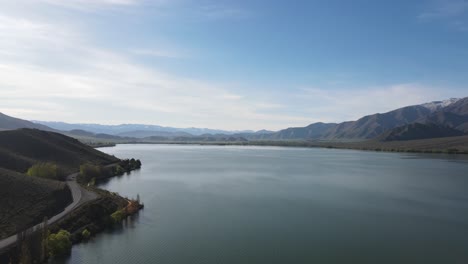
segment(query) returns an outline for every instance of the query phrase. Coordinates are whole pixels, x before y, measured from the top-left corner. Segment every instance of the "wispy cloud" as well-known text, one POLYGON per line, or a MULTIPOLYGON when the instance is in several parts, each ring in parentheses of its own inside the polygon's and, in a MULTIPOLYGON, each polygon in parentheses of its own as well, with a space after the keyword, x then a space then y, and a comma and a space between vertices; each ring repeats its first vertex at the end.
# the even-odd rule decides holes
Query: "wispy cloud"
POLYGON ((182 58, 186 58, 187 54, 177 51, 170 50, 164 49, 131 49, 130 52, 131 53, 136 55, 145 56, 159 57, 166 58, 173 58, 177 59, 182 58))
POLYGON ((84 10, 90 9, 93 10, 97 8, 117 6, 130 6, 140 4, 142 3, 142 0, 36 0, 34 1, 42 2, 46 4, 75 9, 84 10))
POLYGON ((418 18, 422 20, 427 20, 443 18, 453 17, 461 15, 468 11, 468 1, 464 0, 445 0, 443 1, 438 1, 434 2, 432 7, 427 11, 420 14, 418 18))
POLYGON ((216 19, 237 18, 247 18, 251 16, 252 14, 248 10, 237 7, 223 6, 225 5, 217 4, 211 4, 207 5, 204 5, 199 8, 198 8, 196 13, 201 17, 209 19, 218 20, 216 19))
MULTIPOLYGON (((209 78, 195 78, 165 70, 162 63, 157 67, 143 60, 141 56, 149 56, 169 58, 186 58, 190 53, 168 45, 160 47, 142 43, 139 49, 133 48, 136 43, 113 49, 111 45, 98 41, 89 29, 88 21, 75 22, 83 14, 79 12, 69 20, 70 9, 84 8, 101 12, 104 7, 118 7, 139 6, 148 2, 133 0, 97 0, 93 1, 77 0, 64 1, 58 0, 16 0, 22 3, 32 2, 37 3, 26 12, 22 8, 12 7, 16 12, 10 12, 5 8, 0 11, 0 111, 26 119, 106 123, 147 123, 181 127, 188 126, 230 129, 278 129, 290 126, 303 126, 317 121, 334 122, 355 119, 365 114, 388 111, 398 107, 442 98, 437 89, 417 84, 406 84, 353 90, 343 89, 329 91, 325 88, 283 89, 276 94, 274 89, 255 92, 257 87, 238 87, 234 84, 214 81, 209 78), (48 16, 50 9, 43 14, 37 6, 54 6, 52 14, 64 10, 58 18, 48 16)), ((250 13, 239 9, 216 5, 211 5, 195 11, 197 17, 212 19, 244 17, 250 13)), ((335 82, 334 87, 341 85, 335 82)))
POLYGON ((425 22, 442 21, 446 23, 450 26, 458 30, 462 31, 466 31, 468 27, 468 19, 466 16, 468 13, 468 0, 438 0, 436 1, 432 1, 430 5, 427 10, 418 15, 418 21, 425 22))
MULTIPOLYGON (((273 103, 256 100, 228 90, 226 84, 188 78, 168 73, 136 62, 132 58, 95 45, 86 33, 67 25, 54 23, 49 20, 22 18, 0 14, 0 50, 6 51, 0 54, 0 110, 12 115, 29 119, 61 120, 79 122, 121 123, 126 122, 154 123, 176 126, 190 126, 219 127, 231 129, 256 128, 278 128, 286 122, 290 124, 306 123, 308 118, 282 114, 271 114, 264 110, 272 107, 273 103)), ((138 50, 139 54, 165 55, 152 50, 138 50)))
POLYGON ((401 107, 419 104, 436 100, 440 100, 443 96, 437 87, 432 87, 415 83, 408 83, 406 84, 400 84, 378 87, 371 87, 351 90, 347 89, 340 89, 329 91, 325 89, 313 88, 302 88, 303 92, 296 95, 303 103, 308 102, 309 107, 302 105, 314 121, 341 122, 347 120, 355 120, 365 115, 387 112, 401 107))

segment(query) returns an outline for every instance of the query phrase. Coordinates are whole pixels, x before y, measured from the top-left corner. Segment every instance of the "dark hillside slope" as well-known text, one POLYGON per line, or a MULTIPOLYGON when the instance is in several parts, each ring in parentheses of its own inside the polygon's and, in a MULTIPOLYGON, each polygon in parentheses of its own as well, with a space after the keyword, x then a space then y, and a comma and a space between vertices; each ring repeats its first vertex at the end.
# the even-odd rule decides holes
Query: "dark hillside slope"
POLYGON ((84 163, 107 164, 119 161, 117 158, 110 156, 81 143, 77 140, 61 134, 33 129, 20 129, 9 131, 0 131, 0 167, 20 172, 26 172, 29 167, 39 162, 54 162, 67 172, 73 172, 78 171, 80 165, 84 163))
POLYGON ((442 111, 439 111, 417 122, 422 123, 431 123, 449 127, 466 132, 468 132, 468 115, 460 115, 455 113, 442 111))
POLYGON ((46 180, 34 177, 27 176, 19 173, 0 168, 0 239, 16 232, 16 227, 21 228, 31 226, 42 221, 44 216, 50 217, 62 211, 72 200, 71 193, 65 183, 56 181, 46 180))
POLYGON ((410 106, 402 108, 382 114, 377 114, 366 116, 356 121, 342 123, 337 126, 324 135, 324 138, 329 139, 368 139, 373 138, 381 134, 387 130, 391 129, 414 122, 419 119, 426 117, 430 114, 430 110, 421 106, 410 106))
POLYGON ((384 133, 378 137, 379 140, 384 141, 406 140, 427 139, 433 138, 452 137, 461 136, 465 135, 465 133, 450 127, 434 124, 427 124, 415 123, 395 128, 384 133))
POLYGON ((424 118, 431 114, 431 110, 425 107, 418 105, 400 108, 386 113, 369 115, 361 118, 356 121, 348 121, 337 124, 333 123, 314 123, 306 127, 300 127, 284 129, 277 132, 265 135, 261 137, 249 136, 248 139, 267 140, 286 140, 307 139, 336 140, 362 140, 374 138, 386 131, 394 128, 415 122, 424 118))
POLYGON ((47 131, 54 131, 53 129, 44 125, 40 124, 38 124, 28 121, 12 117, 9 116, 2 113, 0 113, 0 130, 13 130, 21 128, 30 128, 39 129, 47 131))

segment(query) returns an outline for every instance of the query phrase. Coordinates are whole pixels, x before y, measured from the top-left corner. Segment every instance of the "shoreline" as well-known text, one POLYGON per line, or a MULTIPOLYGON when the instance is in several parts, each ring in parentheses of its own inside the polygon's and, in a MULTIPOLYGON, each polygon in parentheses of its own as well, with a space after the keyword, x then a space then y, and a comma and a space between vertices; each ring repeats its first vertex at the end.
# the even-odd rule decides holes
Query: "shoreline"
MULTIPOLYGON (((20 259, 24 257, 24 246, 36 248, 45 247, 42 245, 47 238, 44 235, 44 229, 52 234, 57 233, 61 230, 69 232, 71 236, 70 241, 73 245, 83 242, 107 229, 112 228, 119 224, 127 218, 137 213, 144 208, 144 204, 140 203, 139 196, 136 200, 121 196, 117 193, 102 189, 97 186, 77 182, 78 173, 74 173, 67 176, 66 185, 74 184, 76 189, 80 190, 80 194, 74 194, 73 197, 80 199, 75 199, 61 212, 49 220, 38 224, 26 229, 19 234, 16 234, 5 239, 11 239, 11 244, 4 248, 0 254, 0 262, 5 261, 13 263, 17 263, 20 259), (114 219, 113 214, 117 212, 121 212, 121 219, 114 219), (86 192, 93 197, 84 199, 86 192), (86 230, 90 237, 84 237, 83 232, 86 230)), ((97 182, 104 181, 123 175, 139 168, 126 169, 122 174, 106 175, 96 180, 97 182)), ((116 168, 123 163, 103 165, 102 168, 116 168)), ((32 256, 28 256, 39 263, 46 263, 51 257, 46 258, 44 262, 32 256)), ((29 250, 25 250, 30 255, 29 250)))
MULTIPOLYGON (((260 146, 271 147, 314 148, 337 149, 382 152, 411 153, 434 154, 467 155, 468 153, 468 140, 467 145, 445 148, 441 148, 442 143, 435 143, 440 145, 433 147, 428 147, 412 146, 415 142, 423 144, 429 140, 415 140, 413 141, 391 141, 387 142, 371 141, 349 142, 315 142, 293 141, 260 141, 238 142, 195 142, 163 141, 153 142, 149 141, 129 142, 124 142, 116 143, 112 146, 102 146, 105 147, 112 147, 117 145, 138 144, 169 145, 191 145, 214 146, 260 146), (408 146, 405 145, 409 142, 408 146)), ((431 139, 429 141, 450 140, 453 138, 439 138, 437 139, 431 139)))

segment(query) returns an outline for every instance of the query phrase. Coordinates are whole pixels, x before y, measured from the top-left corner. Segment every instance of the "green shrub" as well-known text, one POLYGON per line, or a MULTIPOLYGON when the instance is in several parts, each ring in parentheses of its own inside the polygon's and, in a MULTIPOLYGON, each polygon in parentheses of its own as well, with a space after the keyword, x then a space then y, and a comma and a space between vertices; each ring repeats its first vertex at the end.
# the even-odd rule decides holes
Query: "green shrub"
POLYGON ((82 238, 86 240, 90 238, 91 234, 91 232, 86 229, 85 228, 82 232, 82 238))
POLYGON ((61 256, 70 254, 72 245, 70 238, 71 238, 71 234, 68 231, 64 230, 60 230, 58 233, 54 234, 49 234, 48 238, 47 239, 47 243, 50 257, 51 256, 61 256))
POLYGON ((111 217, 112 218, 114 223, 120 223, 125 217, 126 216, 123 210, 118 210, 112 214, 111 217))

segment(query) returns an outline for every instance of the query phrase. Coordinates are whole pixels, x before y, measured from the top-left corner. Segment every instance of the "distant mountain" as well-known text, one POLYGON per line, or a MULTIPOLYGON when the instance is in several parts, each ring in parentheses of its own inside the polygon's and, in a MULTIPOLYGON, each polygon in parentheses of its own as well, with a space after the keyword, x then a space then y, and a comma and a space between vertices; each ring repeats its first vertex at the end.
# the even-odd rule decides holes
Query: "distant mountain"
POLYGON ((449 112, 454 113, 460 115, 468 115, 468 97, 466 97, 464 98, 459 100, 454 103, 447 106, 444 109, 445 112, 449 112))
POLYGON ((232 137, 233 140, 294 140, 357 141, 375 138, 392 129, 415 123, 428 124, 434 124, 444 127, 448 127, 462 131, 468 132, 468 97, 460 99, 456 98, 440 101, 435 101, 418 105, 404 107, 384 113, 379 113, 365 116, 355 121, 350 121, 339 123, 314 123, 304 127, 293 127, 274 132, 265 130, 255 131, 232 131, 197 128, 178 128, 138 124, 107 125, 91 124, 71 124, 60 122, 53 122, 33 121, 38 123, 36 124, 23 120, 12 118, 5 115, 1 116, 0 129, 11 127, 33 127, 45 130, 58 129, 63 133, 81 139, 85 139, 93 141, 102 140, 114 142, 181 141, 189 141, 190 137, 194 141, 211 141, 218 140, 225 141, 232 137))
POLYGON ((285 140, 308 139, 317 139, 322 137, 326 132, 338 125, 334 123, 315 123, 306 127, 286 128, 288 129, 281 130, 275 133, 263 134, 263 138, 267 138, 273 140, 285 140))
POLYGON ((155 131, 144 131, 138 130, 136 131, 132 131, 124 132, 117 134, 117 136, 124 137, 142 138, 151 137, 189 137, 193 136, 192 134, 185 132, 175 132, 155 131))
POLYGON ((97 134, 104 134, 125 136, 134 137, 138 137, 130 133, 140 133, 140 139, 142 136, 142 132, 156 132, 152 134, 150 133, 144 136, 159 136, 159 133, 175 133, 169 136, 183 136, 176 133, 185 133, 197 136, 205 134, 223 134, 230 135, 238 133, 252 133, 254 132, 249 130, 243 131, 232 131, 201 128, 181 128, 165 127, 156 125, 134 124, 109 125, 91 124, 72 124, 61 122, 37 121, 32 121, 32 122, 48 126, 55 129, 63 131, 80 130, 88 131, 97 134))
POLYGON ((376 114, 365 116, 355 121, 349 121, 337 124, 331 123, 315 123, 305 127, 288 128, 277 132, 261 136, 249 135, 247 139, 282 140, 295 140, 299 139, 306 140, 362 140, 374 138, 389 130, 399 127, 414 123, 433 123, 458 129, 465 131, 468 127, 466 120, 468 115, 468 97, 461 99, 453 98, 448 100, 431 102, 420 105, 409 106, 397 109, 389 112, 376 114))
POLYGON ((387 131, 377 138, 382 141, 396 141, 407 140, 428 139, 432 138, 453 137, 466 135, 465 133, 459 130, 446 126, 430 123, 427 124, 415 123, 410 124, 395 128, 387 131))
POLYGON ((328 131, 323 136, 323 138, 330 139, 368 139, 373 138, 390 129, 407 124, 412 123, 430 114, 432 111, 422 106, 417 105, 415 106, 410 106, 401 108, 396 110, 381 114, 377 114, 366 116, 356 121, 350 122, 345 122, 340 124, 328 131))
POLYGON ((78 129, 74 129, 74 130, 69 131, 66 133, 72 136, 89 137, 95 137, 96 134, 93 133, 88 131, 78 129))
POLYGON ((422 104, 420 105, 428 109, 432 112, 434 112, 438 111, 455 103, 461 99, 459 98, 449 98, 451 99, 440 101, 435 101, 427 103, 422 104))
POLYGON ((12 130, 22 128, 30 128, 43 130, 48 131, 52 131, 55 130, 47 126, 41 124, 37 124, 32 122, 16 118, 0 113, 0 130, 12 130))

